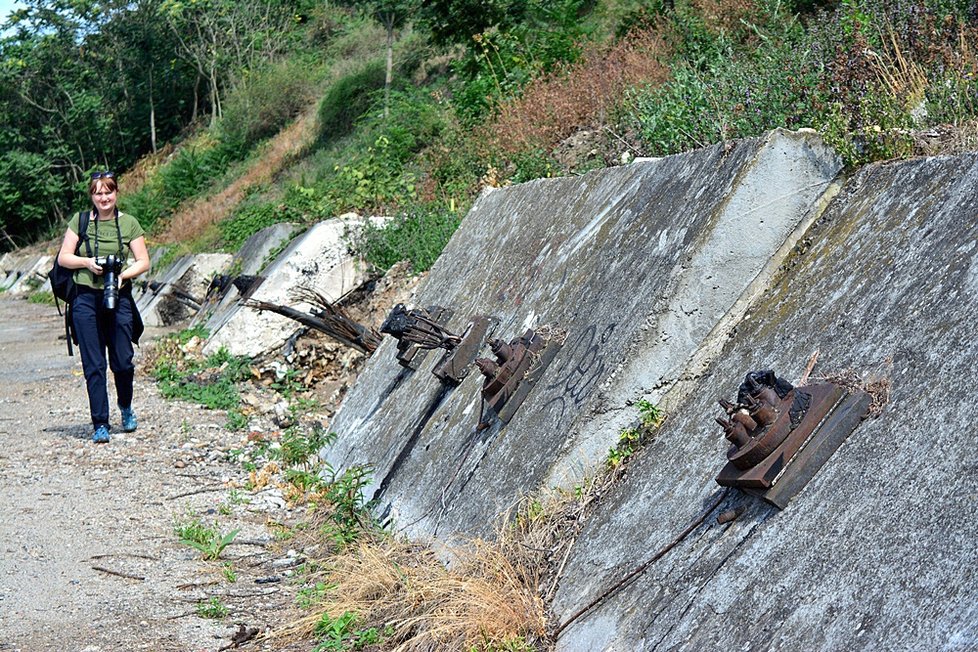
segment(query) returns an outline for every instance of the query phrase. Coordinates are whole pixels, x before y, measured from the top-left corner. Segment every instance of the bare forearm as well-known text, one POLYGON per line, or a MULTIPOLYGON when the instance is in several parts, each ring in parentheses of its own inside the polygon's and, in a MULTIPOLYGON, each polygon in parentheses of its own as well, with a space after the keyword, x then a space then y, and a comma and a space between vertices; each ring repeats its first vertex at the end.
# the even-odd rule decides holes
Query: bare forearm
POLYGON ((132 279, 150 270, 150 264, 148 259, 137 259, 133 264, 124 269, 120 275, 120 279, 124 281, 132 279))

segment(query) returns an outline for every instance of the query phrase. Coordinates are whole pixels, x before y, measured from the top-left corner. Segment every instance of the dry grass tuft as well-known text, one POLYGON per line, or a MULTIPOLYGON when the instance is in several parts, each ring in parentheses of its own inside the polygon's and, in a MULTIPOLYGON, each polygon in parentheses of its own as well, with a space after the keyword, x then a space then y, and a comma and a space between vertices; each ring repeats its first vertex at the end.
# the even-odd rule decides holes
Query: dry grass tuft
POLYGON ((757 13, 758 9, 754 0, 692 0, 691 4, 696 14, 702 17, 707 28, 714 33, 731 33, 744 29, 745 22, 749 22, 752 16, 757 13))
POLYGON ((127 194, 137 193, 146 183, 158 167, 164 163, 174 152, 174 145, 168 142, 155 153, 141 157, 130 170, 119 178, 120 188, 127 194))
POLYGON ((660 60, 669 50, 656 30, 644 30, 632 33, 609 48, 592 47, 585 52, 582 60, 532 82, 520 98, 504 103, 495 119, 489 123, 483 133, 491 148, 506 155, 539 147, 549 151, 572 134, 580 130, 599 127, 605 124, 607 116, 619 103, 628 87, 640 84, 660 83, 668 77, 668 69, 660 60))
POLYGON ((312 110, 302 115, 270 141, 262 155, 254 158, 254 163, 228 186, 216 195, 197 199, 181 207, 169 223, 166 230, 160 237, 162 243, 174 243, 191 241, 201 236, 230 214, 245 196, 249 188, 270 182, 279 171, 303 152, 315 139, 316 112, 312 110))
POLYGON ((328 569, 321 578, 312 578, 333 587, 320 605, 317 614, 308 616, 273 634, 274 638, 309 638, 324 611, 336 619, 346 613, 356 613, 365 624, 387 629, 383 648, 400 652, 419 650, 469 650, 487 645, 503 645, 522 640, 527 642, 543 639, 546 627, 543 604, 536 592, 537 578, 532 569, 512 563, 499 545, 479 540, 438 552, 435 548, 387 538, 364 541, 323 563, 328 569))
POLYGON ((883 54, 870 52, 871 60, 878 80, 882 86, 887 89, 891 96, 902 101, 907 109, 912 109, 925 101, 928 81, 922 66, 910 59, 901 46, 891 26, 887 35, 881 35, 884 45, 883 54))

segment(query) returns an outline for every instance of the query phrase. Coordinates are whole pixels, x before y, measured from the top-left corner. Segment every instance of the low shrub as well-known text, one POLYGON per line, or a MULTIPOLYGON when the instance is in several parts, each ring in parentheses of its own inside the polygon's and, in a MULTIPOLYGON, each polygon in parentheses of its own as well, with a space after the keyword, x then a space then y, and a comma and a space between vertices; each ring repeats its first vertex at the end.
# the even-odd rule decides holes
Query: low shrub
POLYGON ((188 330, 162 338, 154 351, 155 358, 152 363, 152 375, 157 382, 162 396, 167 399, 176 398, 196 403, 210 409, 233 409, 241 403, 237 383, 248 375, 249 359, 230 355, 224 348, 205 358, 200 357, 198 350, 205 336, 202 331, 188 330))
POLYGON ((282 212, 277 205, 262 202, 241 207, 229 218, 219 223, 222 246, 225 251, 233 252, 238 250, 247 239, 262 229, 284 221, 282 212))
MULTIPOLYGON (((851 165, 914 154, 913 130, 942 121, 961 122, 978 111, 978 88, 975 83, 976 56, 968 44, 975 41, 976 29, 965 20, 962 3, 917 0, 897 5, 879 0, 842 1, 831 11, 811 16, 804 25, 787 14, 776 0, 754 0, 754 10, 740 20, 744 29, 719 29, 705 17, 680 10, 671 24, 677 52, 669 82, 657 87, 631 89, 622 106, 623 125, 634 130, 645 155, 669 154, 734 138, 757 135, 774 128, 814 127, 851 165)), ((810 10, 820 3, 800 3, 810 10)))
POLYGON ((668 74, 660 59, 667 51, 665 43, 655 31, 647 30, 629 34, 611 47, 591 46, 585 49, 580 61, 565 66, 528 84, 520 97, 501 104, 497 116, 485 127, 485 137, 495 151, 506 157, 517 152, 540 149, 550 152, 559 142, 578 131, 598 127, 606 122, 609 115, 619 104, 628 87, 662 82, 668 74))
POLYGON ((272 63, 257 71, 248 73, 222 103, 222 115, 218 130, 219 138, 228 150, 236 154, 235 158, 243 158, 258 142, 275 134, 306 108, 314 96, 321 74, 321 70, 298 58, 272 63))
POLYGON ((363 230, 354 240, 354 248, 361 253, 369 264, 376 270, 382 273, 400 261, 409 261, 414 272, 427 271, 433 265, 460 223, 459 214, 448 211, 427 211, 423 209, 415 209, 397 216, 386 227, 380 228, 367 224, 363 230))
POLYGON ((326 145, 350 133, 357 120, 370 108, 374 101, 373 93, 384 86, 386 72, 384 60, 377 58, 364 62, 361 67, 345 75, 332 84, 321 101, 319 106, 320 144, 326 145))

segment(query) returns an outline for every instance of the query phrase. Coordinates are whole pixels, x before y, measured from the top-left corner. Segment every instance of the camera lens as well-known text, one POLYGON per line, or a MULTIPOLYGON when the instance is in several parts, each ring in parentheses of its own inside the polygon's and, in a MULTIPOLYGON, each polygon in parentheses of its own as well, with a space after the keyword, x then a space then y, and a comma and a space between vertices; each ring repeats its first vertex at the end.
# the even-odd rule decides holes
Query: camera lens
POLYGON ((104 289, 103 304, 106 309, 113 310, 116 308, 118 300, 117 273, 117 267, 122 267, 114 255, 110 255, 106 257, 104 268, 104 289))

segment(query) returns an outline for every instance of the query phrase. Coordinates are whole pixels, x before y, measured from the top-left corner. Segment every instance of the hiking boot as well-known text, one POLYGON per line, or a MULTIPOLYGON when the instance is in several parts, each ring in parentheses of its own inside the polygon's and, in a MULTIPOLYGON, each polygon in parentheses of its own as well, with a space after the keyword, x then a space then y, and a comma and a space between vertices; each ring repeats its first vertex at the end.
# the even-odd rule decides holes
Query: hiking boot
POLYGON ((120 408, 121 412, 121 424, 124 432, 134 432, 137 428, 137 421, 134 413, 131 407, 129 408, 120 408))
POLYGON ((108 443, 110 439, 109 431, 106 425, 100 425, 94 432, 91 440, 95 443, 108 443))

